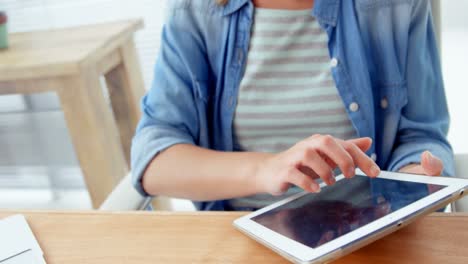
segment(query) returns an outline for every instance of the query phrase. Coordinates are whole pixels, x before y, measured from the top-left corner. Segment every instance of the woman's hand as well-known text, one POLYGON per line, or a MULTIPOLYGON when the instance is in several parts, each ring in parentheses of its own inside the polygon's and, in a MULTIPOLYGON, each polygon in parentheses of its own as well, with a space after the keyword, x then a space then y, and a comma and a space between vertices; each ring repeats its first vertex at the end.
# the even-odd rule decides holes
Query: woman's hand
POLYGON ((364 153, 370 148, 372 141, 370 138, 362 138, 345 141, 333 137, 328 135, 315 135, 298 143, 289 149, 276 155, 268 156, 260 163, 255 176, 256 183, 260 191, 276 195, 284 194, 289 188, 291 183, 309 192, 320 192, 320 185, 314 180, 320 178, 329 185, 335 184, 335 179, 332 171, 338 166, 345 176, 349 179, 355 175, 355 169, 358 167, 370 177, 377 177, 380 173, 380 169, 375 162, 364 153))
POLYGON ((443 162, 438 158, 432 155, 429 151, 425 151, 421 156, 421 163, 419 164, 410 164, 401 168, 399 172, 414 174, 424 175, 431 176, 440 176, 442 173, 444 166, 443 167, 443 162))

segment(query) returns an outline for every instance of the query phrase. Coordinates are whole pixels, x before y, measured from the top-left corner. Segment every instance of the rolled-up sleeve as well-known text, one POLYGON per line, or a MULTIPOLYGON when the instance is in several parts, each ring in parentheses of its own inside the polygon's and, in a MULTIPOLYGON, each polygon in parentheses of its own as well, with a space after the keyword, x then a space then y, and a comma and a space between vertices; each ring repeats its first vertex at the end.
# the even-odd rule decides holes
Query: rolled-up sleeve
POLYGON ((176 9, 170 9, 163 31, 160 52, 155 67, 153 84, 151 89, 144 97, 141 104, 142 116, 132 143, 131 155, 132 171, 132 181, 136 189, 143 195, 148 196, 142 186, 142 177, 149 163, 162 151, 176 144, 196 144, 199 131, 199 123, 196 105, 196 92, 194 92, 194 85, 198 78, 202 78, 207 64, 202 41, 193 25, 176 9))
POLYGON ((411 163, 420 163, 422 152, 429 150, 443 161, 445 167, 442 174, 449 176, 454 176, 454 161, 452 149, 447 140, 447 136, 449 125, 449 116, 443 82, 438 51, 431 13, 430 1, 422 0, 414 0, 412 23, 409 30, 409 34, 406 75, 408 99, 408 104, 404 107, 399 126, 397 138, 393 153, 388 166, 389 170, 396 171, 402 167, 411 163))

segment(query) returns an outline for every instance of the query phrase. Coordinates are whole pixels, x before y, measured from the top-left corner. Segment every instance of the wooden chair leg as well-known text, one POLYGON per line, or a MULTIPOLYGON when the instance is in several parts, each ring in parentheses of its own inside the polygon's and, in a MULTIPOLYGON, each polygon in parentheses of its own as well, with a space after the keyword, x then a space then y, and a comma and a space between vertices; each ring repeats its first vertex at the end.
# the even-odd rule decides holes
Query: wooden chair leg
POLYGON ((67 123, 68 128, 81 166, 94 208, 98 208, 99 206, 111 192, 118 182, 127 175, 128 169, 120 143, 118 132, 114 122, 111 110, 107 103, 103 94, 99 79, 99 75, 95 69, 91 68, 79 76, 63 78, 63 88, 59 89, 58 92, 67 123))
POLYGON ((120 132, 120 138, 122 146, 124 150, 126 160, 129 165, 130 163, 130 151, 132 138, 141 115, 140 114, 139 101, 144 94, 145 90, 137 55, 133 40, 129 39, 120 49, 122 60, 120 64, 105 75, 108 90, 116 122, 120 132))

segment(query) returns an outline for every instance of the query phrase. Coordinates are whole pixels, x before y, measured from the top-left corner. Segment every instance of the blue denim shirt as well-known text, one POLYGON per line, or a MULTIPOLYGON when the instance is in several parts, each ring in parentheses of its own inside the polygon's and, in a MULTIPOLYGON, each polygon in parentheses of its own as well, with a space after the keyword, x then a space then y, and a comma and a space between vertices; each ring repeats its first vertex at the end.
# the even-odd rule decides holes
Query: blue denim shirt
MULTIPOLYGON (((444 175, 454 175, 454 167, 452 150, 446 138, 449 125, 449 119, 429 1, 425 0, 316 0, 312 13, 329 36, 329 48, 330 58, 334 58, 332 72, 338 90, 348 110, 349 117, 359 137, 371 137, 375 141, 368 154, 374 157, 381 168, 394 171, 410 163, 419 163, 421 153, 427 149, 443 160, 445 166, 444 175)), ((141 194, 147 195, 141 186, 141 178, 148 164, 160 152, 176 144, 190 144, 221 151, 233 151, 233 117, 236 105, 239 85, 245 68, 252 26, 254 6, 250 0, 230 0, 226 6, 218 6, 214 0, 171 0, 167 21, 163 29, 161 49, 155 67, 153 87, 142 100, 143 115, 134 138, 132 148, 133 183, 141 194)), ((225 201, 195 203, 199 210, 227 210, 225 201)))

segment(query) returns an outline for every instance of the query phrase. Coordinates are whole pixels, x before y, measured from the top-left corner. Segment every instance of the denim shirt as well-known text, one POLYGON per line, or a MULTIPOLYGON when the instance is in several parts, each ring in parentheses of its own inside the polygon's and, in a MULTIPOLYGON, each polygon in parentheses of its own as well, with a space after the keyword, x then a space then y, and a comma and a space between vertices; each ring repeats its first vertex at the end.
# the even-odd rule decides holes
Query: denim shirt
MULTIPOLYGON (((446 138, 449 125, 449 118, 429 0, 316 0, 311 15, 315 16, 329 37, 328 45, 332 67, 332 74, 353 125, 359 137, 369 137, 374 139, 374 144, 368 152, 383 170, 396 171, 409 163, 420 163, 421 152, 428 150, 441 159, 445 166, 444 175, 454 175, 453 152, 446 138)), ((168 16, 163 30, 161 48, 155 67, 153 85, 142 101, 142 117, 132 144, 132 163, 133 183, 141 194, 148 195, 142 188, 141 179, 146 167, 158 153, 176 144, 191 144, 219 151, 233 151, 233 119, 239 87, 245 69, 253 19, 254 6, 250 0, 230 0, 226 6, 217 5, 214 0, 171 0, 168 16)), ((228 210, 225 200, 194 203, 199 210, 228 210)))

